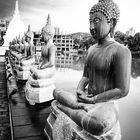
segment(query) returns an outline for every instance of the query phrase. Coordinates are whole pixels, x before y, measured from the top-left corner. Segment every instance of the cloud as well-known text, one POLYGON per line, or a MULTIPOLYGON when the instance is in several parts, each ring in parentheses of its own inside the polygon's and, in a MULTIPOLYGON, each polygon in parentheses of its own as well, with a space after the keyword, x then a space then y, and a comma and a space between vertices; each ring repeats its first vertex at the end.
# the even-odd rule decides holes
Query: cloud
POLYGON ((13 15, 15 4, 15 0, 0 0, 0 18, 11 17, 13 15))

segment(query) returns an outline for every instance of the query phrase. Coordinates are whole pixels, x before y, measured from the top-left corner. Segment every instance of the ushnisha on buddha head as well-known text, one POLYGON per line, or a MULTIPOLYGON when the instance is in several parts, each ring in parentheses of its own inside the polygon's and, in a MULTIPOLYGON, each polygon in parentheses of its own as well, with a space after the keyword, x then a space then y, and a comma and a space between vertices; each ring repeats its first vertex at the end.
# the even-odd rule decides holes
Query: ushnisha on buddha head
POLYGON ((101 39, 106 37, 106 36, 110 35, 111 39, 112 38, 114 34, 114 30, 116 26, 116 25, 118 22, 120 14, 120 11, 116 3, 113 2, 113 0, 99 0, 99 2, 92 7, 89 13, 90 17, 90 30, 91 34, 93 37, 93 38, 97 39, 101 39))

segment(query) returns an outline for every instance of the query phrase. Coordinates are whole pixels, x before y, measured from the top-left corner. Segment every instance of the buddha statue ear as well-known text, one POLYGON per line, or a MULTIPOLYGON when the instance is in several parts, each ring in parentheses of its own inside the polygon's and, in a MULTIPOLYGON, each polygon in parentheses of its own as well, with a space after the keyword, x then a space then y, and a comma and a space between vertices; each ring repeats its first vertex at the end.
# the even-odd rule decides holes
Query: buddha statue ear
POLYGON ((114 36, 114 32, 116 24, 116 20, 115 19, 111 19, 110 22, 110 37, 112 38, 114 36))

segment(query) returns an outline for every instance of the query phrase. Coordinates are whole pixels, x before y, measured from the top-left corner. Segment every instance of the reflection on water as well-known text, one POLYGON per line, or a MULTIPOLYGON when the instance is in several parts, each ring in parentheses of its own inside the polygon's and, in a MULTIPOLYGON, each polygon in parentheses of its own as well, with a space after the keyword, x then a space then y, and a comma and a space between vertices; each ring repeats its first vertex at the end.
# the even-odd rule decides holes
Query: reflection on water
POLYGON ((120 120, 122 135, 122 140, 131 140, 135 139, 136 140, 140 140, 140 59, 134 59, 133 57, 132 64, 132 76, 130 84, 130 90, 128 95, 124 98, 120 99, 119 103, 120 115, 120 120))

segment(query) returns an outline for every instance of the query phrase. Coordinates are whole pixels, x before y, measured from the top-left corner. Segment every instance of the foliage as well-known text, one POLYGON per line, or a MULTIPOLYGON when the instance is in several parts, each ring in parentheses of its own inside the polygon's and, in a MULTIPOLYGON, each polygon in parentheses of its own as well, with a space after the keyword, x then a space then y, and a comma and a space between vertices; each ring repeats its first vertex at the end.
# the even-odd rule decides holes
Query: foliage
POLYGON ((115 40, 120 43, 122 44, 126 44, 126 39, 127 37, 125 33, 124 35, 124 33, 120 31, 116 31, 114 35, 115 40))

